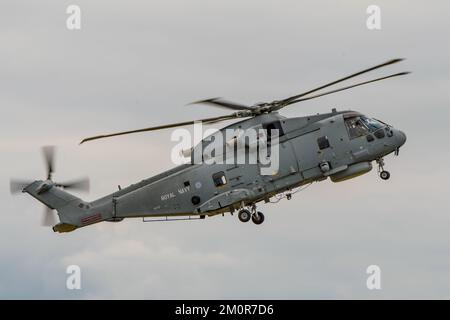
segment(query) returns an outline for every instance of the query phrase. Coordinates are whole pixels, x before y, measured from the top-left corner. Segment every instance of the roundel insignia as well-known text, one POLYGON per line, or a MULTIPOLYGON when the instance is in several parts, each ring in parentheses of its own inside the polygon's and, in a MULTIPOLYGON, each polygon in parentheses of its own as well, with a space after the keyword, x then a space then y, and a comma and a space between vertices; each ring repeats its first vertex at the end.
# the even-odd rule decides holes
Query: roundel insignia
POLYGON ((195 185, 196 189, 200 189, 202 186, 201 181, 200 183, 199 181, 195 183, 195 185))

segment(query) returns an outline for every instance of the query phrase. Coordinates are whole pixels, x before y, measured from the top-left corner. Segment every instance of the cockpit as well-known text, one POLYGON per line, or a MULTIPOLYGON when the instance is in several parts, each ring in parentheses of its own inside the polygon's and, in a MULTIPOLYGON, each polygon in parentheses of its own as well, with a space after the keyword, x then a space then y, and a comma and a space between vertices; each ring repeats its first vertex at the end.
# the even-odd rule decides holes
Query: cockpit
POLYGON ((370 134, 375 132, 382 128, 388 126, 388 125, 376 119, 367 117, 362 115, 353 116, 345 117, 345 124, 349 134, 350 139, 352 139, 370 134))

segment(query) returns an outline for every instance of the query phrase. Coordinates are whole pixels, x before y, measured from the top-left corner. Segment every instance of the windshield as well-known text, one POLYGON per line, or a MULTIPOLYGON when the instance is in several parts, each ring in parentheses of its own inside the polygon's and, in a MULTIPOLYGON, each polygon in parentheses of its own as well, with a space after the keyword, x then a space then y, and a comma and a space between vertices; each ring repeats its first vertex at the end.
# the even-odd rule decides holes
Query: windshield
POLYGON ((376 131, 386 126, 385 124, 375 119, 370 118, 363 116, 356 116, 354 117, 346 118, 345 123, 351 140, 352 139, 363 136, 376 131))
POLYGON ((353 117, 345 119, 345 123, 351 140, 358 137, 363 136, 369 133, 369 131, 367 127, 363 122, 360 117, 353 117))
POLYGON ((379 121, 375 119, 368 118, 364 116, 361 116, 360 119, 369 130, 371 132, 377 131, 379 129, 385 126, 384 124, 379 121))

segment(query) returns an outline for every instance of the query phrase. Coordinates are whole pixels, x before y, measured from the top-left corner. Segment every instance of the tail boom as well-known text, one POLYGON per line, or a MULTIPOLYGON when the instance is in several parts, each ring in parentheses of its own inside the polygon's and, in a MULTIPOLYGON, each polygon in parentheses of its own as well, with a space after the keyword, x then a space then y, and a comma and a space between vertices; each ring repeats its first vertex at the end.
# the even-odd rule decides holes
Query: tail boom
POLYGON ((111 218, 111 211, 103 207, 93 206, 89 203, 55 186, 51 180, 37 180, 24 188, 23 192, 27 193, 48 207, 57 211, 60 222, 53 227, 54 232, 69 232, 81 227, 100 222, 105 220, 111 218))

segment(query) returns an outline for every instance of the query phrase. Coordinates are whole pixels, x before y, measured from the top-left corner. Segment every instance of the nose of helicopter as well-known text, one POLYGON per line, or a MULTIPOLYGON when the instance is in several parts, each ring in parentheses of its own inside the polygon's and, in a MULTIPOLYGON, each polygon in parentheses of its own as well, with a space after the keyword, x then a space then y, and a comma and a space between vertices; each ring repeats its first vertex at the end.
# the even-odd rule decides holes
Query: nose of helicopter
POLYGON ((396 138, 398 147, 401 147, 405 143, 407 138, 405 133, 403 131, 399 130, 397 130, 396 134, 396 138))

